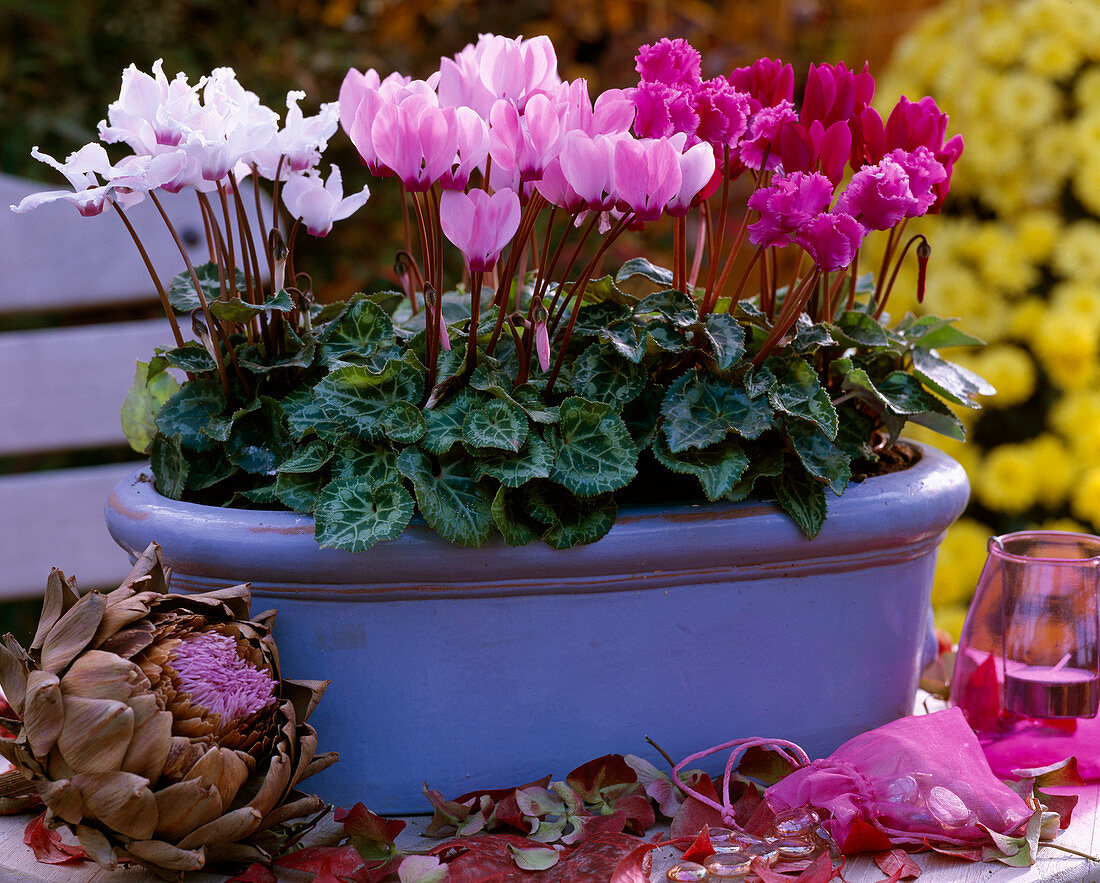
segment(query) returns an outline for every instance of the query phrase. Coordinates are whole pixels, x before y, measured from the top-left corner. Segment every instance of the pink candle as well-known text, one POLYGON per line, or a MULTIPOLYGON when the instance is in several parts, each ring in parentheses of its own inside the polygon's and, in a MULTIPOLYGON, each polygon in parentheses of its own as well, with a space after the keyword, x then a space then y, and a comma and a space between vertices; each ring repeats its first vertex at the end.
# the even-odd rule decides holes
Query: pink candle
POLYGON ((1094 717, 1100 707, 1100 676, 1094 671, 1065 666, 1068 656, 1054 666, 1023 666, 1007 668, 1005 674, 1005 709, 1011 712, 1035 718, 1094 717))

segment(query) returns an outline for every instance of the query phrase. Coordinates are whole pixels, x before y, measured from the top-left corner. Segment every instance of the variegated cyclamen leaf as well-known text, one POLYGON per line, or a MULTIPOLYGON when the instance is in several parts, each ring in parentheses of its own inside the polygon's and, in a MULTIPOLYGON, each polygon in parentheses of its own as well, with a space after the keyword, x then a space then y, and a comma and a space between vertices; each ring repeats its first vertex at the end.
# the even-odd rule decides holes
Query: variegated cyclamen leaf
POLYGON ((211 419, 223 413, 228 406, 217 379, 201 376, 186 384, 166 401, 156 417, 156 425, 159 431, 167 436, 177 436, 181 446, 194 451, 209 450, 215 446, 215 440, 204 433, 203 429, 211 419))
POLYGON ((837 342, 845 346, 866 347, 883 347, 889 345, 889 338, 885 329, 871 315, 857 310, 843 312, 837 319, 835 324, 825 323, 824 327, 837 342))
POLYGON ((345 436, 335 447, 331 468, 333 479, 364 479, 373 486, 391 482, 400 483, 401 475, 397 469, 398 451, 386 440, 367 441, 345 436))
POLYGON ((544 525, 541 535, 544 542, 556 549, 564 549, 597 541, 607 534, 613 525, 617 514, 617 506, 613 494, 607 493, 590 497, 578 497, 562 487, 549 482, 533 482, 522 490, 523 509, 529 518, 544 525))
POLYGON ((403 532, 411 519, 414 509, 413 500, 404 487, 396 483, 387 483, 373 487, 364 480, 336 479, 322 489, 315 513, 315 536, 320 546, 326 548, 338 548, 353 552, 362 551, 380 542, 395 538, 403 532))
POLYGON ((210 312, 220 320, 229 322, 246 323, 256 316, 269 311, 280 312, 288 312, 294 309, 294 304, 288 292, 282 289, 259 304, 254 304, 243 301, 239 296, 224 301, 218 300, 210 303, 210 312))
POLYGON ((333 449, 325 442, 317 438, 312 438, 298 446, 293 453, 279 464, 276 471, 280 473, 312 473, 322 468, 333 457, 333 449))
POLYGON ((916 375, 936 392, 953 403, 976 409, 981 407, 976 400, 978 396, 991 396, 996 394, 995 388, 978 375, 959 365, 942 359, 937 353, 918 347, 911 351, 914 371, 916 375))
POLYGON ((539 538, 545 528, 533 522, 527 515, 520 498, 520 493, 501 484, 494 497, 491 509, 496 527, 508 545, 515 546, 523 546, 539 538))
POLYGON ((476 392, 470 389, 463 389, 457 394, 435 406, 424 411, 425 431, 421 445, 427 452, 439 455, 444 454, 456 443, 462 440, 463 425, 467 414, 483 400, 476 392))
POLYGON ((780 474, 770 479, 779 505, 792 518, 807 537, 813 539, 820 531, 826 517, 827 507, 825 492, 825 485, 810 476, 795 463, 789 463, 780 474))
POLYGON ((324 481, 321 475, 314 473, 281 472, 277 475, 274 487, 276 497, 283 505, 296 512, 306 514, 314 512, 319 501, 321 489, 324 481))
POLYGON ((262 395, 257 401, 258 407, 243 409, 238 418, 235 414, 231 430, 225 444, 225 453, 228 459, 249 474, 268 474, 292 452, 292 441, 283 407, 277 400, 262 395))
POLYGON ((419 371, 406 360, 391 360, 381 371, 375 372, 364 366, 352 365, 340 367, 328 375, 314 387, 314 393, 324 412, 343 425, 351 433, 366 439, 376 438, 383 434, 382 417, 389 405, 399 401, 417 403, 423 391, 423 379, 419 371))
POLYGON ((164 351, 163 356, 169 366, 177 369, 194 373, 204 373, 216 370, 216 364, 213 358, 202 344, 190 340, 182 346, 164 351))
POLYGON ((851 478, 850 457, 814 425, 786 419, 785 426, 787 436, 806 471, 827 483, 833 492, 838 495, 842 494, 851 478))
MULTIPOLYGON (((174 309, 185 314, 201 309, 201 303, 195 288, 190 272, 185 270, 172 278, 167 288, 168 299, 174 309)), ((221 296, 221 284, 218 266, 215 262, 207 262, 194 268, 197 279, 208 304, 212 303, 221 296)), ((237 269, 235 289, 231 284, 232 291, 244 290, 244 273, 237 269)), ((230 283, 234 280, 226 280, 230 283)))
POLYGON ((462 438, 465 443, 473 448, 489 448, 515 452, 519 451, 528 436, 528 422, 526 414, 519 407, 504 399, 494 398, 468 411, 464 419, 462 438))
POLYGON ((635 305, 633 312, 636 318, 642 318, 646 316, 659 316, 675 326, 685 328, 694 324, 699 319, 694 300, 686 294, 669 287, 668 289, 651 294, 645 297, 635 305))
POLYGON ((641 257, 628 260, 621 266, 615 277, 616 283, 621 283, 633 277, 641 276, 663 289, 670 289, 673 284, 673 275, 671 270, 656 266, 646 259, 641 257))
POLYGON ((637 452, 626 426, 608 405, 571 396, 561 404, 558 424, 548 428, 546 439, 554 455, 554 465, 550 478, 579 496, 585 497, 616 490, 626 485, 637 473, 637 452))
POLYGON ((419 441, 425 433, 426 422, 422 411, 415 405, 407 401, 398 401, 389 405, 381 414, 380 421, 386 437, 393 441, 404 444, 410 444, 419 441))
POLYGON ((659 435, 655 439, 652 450, 659 462, 674 472, 693 475, 698 479, 707 498, 712 501, 718 500, 731 491, 745 471, 749 463, 749 458, 736 440, 727 438, 711 446, 700 449, 691 449, 678 453, 672 453, 663 437, 659 435))
POLYGON ((664 420, 663 429, 670 452, 677 453, 693 448, 704 448, 723 440, 731 430, 746 439, 757 438, 772 422, 772 411, 765 397, 751 398, 746 391, 719 378, 692 370, 681 376, 669 387, 661 406, 661 414, 664 420))
POLYGON ((828 393, 822 386, 818 373, 802 358, 773 358, 768 360, 767 365, 776 378, 776 383, 768 392, 769 401, 776 410, 814 423, 831 439, 835 438, 838 427, 838 417, 828 393))
POLYGON ((366 299, 359 299, 354 302, 322 332, 321 359, 331 367, 343 357, 349 355, 368 356, 380 347, 394 339, 394 328, 389 316, 377 305, 366 299))
POLYGON ((151 468, 155 477, 155 486, 158 493, 170 499, 180 500, 187 483, 189 465, 185 456, 178 436, 168 436, 159 432, 154 438, 150 447, 151 468))
POLYGON ((734 316, 727 313, 712 313, 706 316, 705 325, 706 334, 714 351, 716 364, 720 370, 727 370, 740 359, 745 350, 744 331, 741 325, 734 316))
POLYGON ((282 400, 292 438, 298 442, 308 433, 313 432, 320 438, 330 443, 334 443, 347 434, 341 423, 326 414, 315 397, 311 387, 299 387, 286 395, 282 400))
MULTIPOLYGON (((154 359, 149 363, 137 361, 131 387, 127 392, 121 409, 121 427, 131 447, 139 453, 146 454, 157 431, 156 416, 165 404, 180 388, 175 378, 164 370, 156 370, 153 362, 159 361, 154 359)), ((163 367, 164 361, 160 359, 159 364, 163 367)))
POLYGON ((430 527, 448 541, 462 546, 480 546, 491 534, 495 526, 492 511, 493 491, 474 480, 466 457, 453 458, 441 463, 438 470, 434 469, 427 455, 418 448, 410 446, 402 451, 397 460, 398 471, 412 482, 418 509, 430 527))
POLYGON ((614 348, 605 342, 589 345, 576 359, 573 366, 573 387, 579 396, 588 400, 608 403, 618 410, 641 394, 647 377, 641 366, 625 358, 614 348))
POLYGON ((541 437, 534 433, 530 433, 520 451, 514 453, 502 451, 481 451, 472 461, 474 477, 479 480, 486 477, 494 478, 506 487, 515 488, 535 479, 548 477, 553 464, 553 455, 549 447, 541 437))

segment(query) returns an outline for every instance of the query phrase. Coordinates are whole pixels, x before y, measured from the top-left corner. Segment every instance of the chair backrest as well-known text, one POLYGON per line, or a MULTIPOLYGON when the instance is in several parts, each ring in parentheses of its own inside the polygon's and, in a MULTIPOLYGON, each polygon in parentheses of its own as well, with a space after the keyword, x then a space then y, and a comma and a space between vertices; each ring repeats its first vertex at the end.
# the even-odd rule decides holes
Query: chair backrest
MULTIPOLYGON (((143 458, 126 452, 118 414, 138 360, 148 361, 155 347, 174 345, 148 273, 126 229, 114 212, 84 219, 65 201, 47 204, 30 213, 15 214, 6 207, 47 186, 0 173, 0 371, 0 566, 0 599, 28 597, 41 593, 52 565, 77 578, 81 588, 115 588, 129 569, 128 557, 114 544, 103 524, 103 506, 110 488, 143 458)), ((127 212, 164 284, 185 267, 179 251, 153 205, 148 200, 127 212)), ((193 193, 162 200, 194 264, 208 260, 201 214, 193 193)), ((263 209, 270 222, 270 202, 263 209)))

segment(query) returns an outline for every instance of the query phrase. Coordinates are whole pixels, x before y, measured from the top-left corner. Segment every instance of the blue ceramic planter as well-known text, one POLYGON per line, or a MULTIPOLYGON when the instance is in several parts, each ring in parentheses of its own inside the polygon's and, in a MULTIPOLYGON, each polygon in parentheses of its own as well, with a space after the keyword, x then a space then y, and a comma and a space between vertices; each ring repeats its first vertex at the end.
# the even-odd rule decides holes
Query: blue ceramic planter
POLYGON ((333 681, 313 717, 323 748, 340 752, 340 764, 309 782, 327 799, 347 807, 357 800, 382 813, 426 813, 423 782, 451 797, 474 789, 522 784, 550 772, 558 779, 584 761, 612 752, 641 754, 665 766, 644 740, 650 735, 676 759, 731 738, 756 735, 796 740, 813 756, 824 755, 855 734, 909 712, 929 646, 929 598, 937 544, 968 501, 968 482, 959 464, 927 446, 919 463, 907 471, 854 484, 842 498, 830 498, 828 521, 818 538, 808 543, 789 519, 770 506, 724 504, 623 510, 609 535, 595 544, 558 552, 538 543, 516 549, 497 542, 474 550, 450 546, 415 524, 400 537, 358 555, 316 547, 312 519, 290 513, 220 509, 167 500, 138 471, 115 487, 105 508, 110 533, 133 556, 154 539, 162 545, 177 591, 203 590, 250 581, 254 611, 277 607, 276 632, 285 676, 333 681))

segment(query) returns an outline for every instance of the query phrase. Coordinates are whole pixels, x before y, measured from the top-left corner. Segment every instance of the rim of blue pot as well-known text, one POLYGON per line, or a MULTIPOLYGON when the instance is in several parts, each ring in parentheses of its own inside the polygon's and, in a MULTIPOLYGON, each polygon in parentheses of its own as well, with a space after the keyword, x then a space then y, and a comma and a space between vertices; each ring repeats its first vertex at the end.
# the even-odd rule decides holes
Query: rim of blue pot
POLYGON ((599 542, 558 551, 538 541, 521 547, 509 547, 498 535, 476 549, 447 544, 424 524, 411 524, 402 535, 359 554, 316 546, 313 518, 286 511, 228 509, 172 500, 155 491, 147 464, 135 470, 116 485, 105 504, 108 529, 119 545, 135 556, 154 539, 165 548, 170 564, 187 574, 218 576, 238 572, 240 581, 298 584, 363 582, 365 574, 376 585, 440 585, 453 582, 458 569, 466 581, 553 580, 616 578, 631 571, 701 573, 713 566, 767 568, 790 566, 838 569, 848 565, 873 566, 878 559, 914 557, 935 548, 947 527, 962 513, 970 494, 964 468, 937 448, 913 443, 922 456, 911 468, 851 484, 841 498, 829 494, 827 520, 818 536, 809 542, 790 518, 772 505, 757 503, 705 503, 622 507, 611 531, 599 542))

